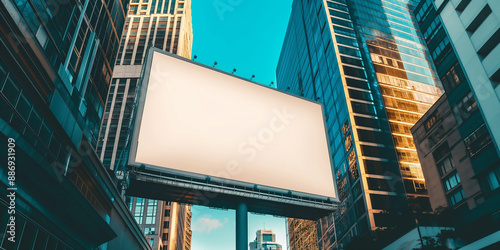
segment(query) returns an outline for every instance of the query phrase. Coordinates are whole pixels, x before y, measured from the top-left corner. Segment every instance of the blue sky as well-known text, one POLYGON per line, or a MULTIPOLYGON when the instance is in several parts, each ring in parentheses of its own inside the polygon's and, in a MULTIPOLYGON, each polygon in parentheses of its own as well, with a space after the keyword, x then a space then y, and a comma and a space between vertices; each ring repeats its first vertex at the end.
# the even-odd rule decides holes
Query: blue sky
POLYGON ((235 68, 237 70, 235 74, 245 78, 255 75, 254 81, 265 84, 275 81, 275 72, 283 40, 291 10, 292 0, 267 1, 261 0, 194 0, 192 4, 193 30, 193 55, 197 55, 197 61, 211 66, 216 60, 218 69, 230 72, 235 68))
MULTIPOLYGON (((197 55, 196 61, 211 66, 217 60, 217 68, 229 72, 236 68, 236 75, 246 78, 255 75, 254 81, 269 85, 272 81, 276 84, 275 71, 288 21, 290 15, 292 0, 267 1, 263 0, 192 0, 193 29, 193 55, 197 55)), ((192 214, 192 250, 231 250, 235 248, 235 210, 217 210, 199 206, 192 206, 192 214)), ((249 214, 249 242, 254 239, 256 230, 261 229, 271 229, 276 233, 277 241, 286 249, 286 219, 265 215, 249 214)))
MULTIPOLYGON (((200 206, 192 206, 192 215, 191 228, 193 232, 192 239, 192 250, 235 250, 235 210, 221 210, 208 208, 200 206)), ((282 217, 277 217, 269 215, 260 215, 249 213, 248 224, 248 233, 249 231, 248 242, 254 241, 256 231, 260 229, 267 229, 273 230, 276 235, 276 241, 282 245, 285 250, 287 245, 286 236, 286 219, 282 217)))

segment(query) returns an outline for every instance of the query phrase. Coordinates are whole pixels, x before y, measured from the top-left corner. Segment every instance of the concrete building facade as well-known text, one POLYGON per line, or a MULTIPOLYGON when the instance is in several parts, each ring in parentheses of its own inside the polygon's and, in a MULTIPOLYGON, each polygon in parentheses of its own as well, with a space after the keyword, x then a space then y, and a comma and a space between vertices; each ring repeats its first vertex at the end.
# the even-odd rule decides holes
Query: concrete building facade
POLYGON ((471 90, 476 98, 478 106, 484 118, 486 127, 487 127, 497 151, 500 152, 500 130, 496 127, 500 122, 500 87, 500 62, 498 58, 500 51, 500 2, 493 0, 451 0, 449 1, 437 0, 434 5, 442 21, 442 23, 449 37, 450 42, 456 49, 457 56, 461 63, 464 71, 469 77, 471 90))
MULTIPOLYGON (((488 240, 489 235, 498 234, 500 228, 497 214, 500 210, 500 158, 494 142, 494 133, 498 132, 498 124, 490 124, 492 117, 488 117, 487 110, 482 110, 480 102, 486 100, 489 110, 500 109, 500 104, 491 103, 495 95, 492 91, 488 97, 475 90, 478 78, 482 78, 488 70, 467 70, 474 64, 487 67, 495 66, 495 64, 484 65, 483 61, 495 55, 485 55, 485 45, 478 40, 478 36, 487 44, 491 37, 499 43, 500 39, 496 38, 494 32, 487 33, 488 29, 498 27, 490 18, 496 5, 485 1, 478 1, 473 4, 468 1, 452 1, 445 3, 438 1, 422 0, 415 10, 417 22, 421 29, 446 92, 413 127, 412 131, 428 188, 431 205, 435 212, 446 219, 448 224, 456 228, 459 236, 467 243, 483 244, 485 239, 490 244, 497 242, 488 240), (464 27, 467 32, 461 39, 452 38, 454 33, 464 27), (463 20, 452 25, 448 23, 456 13, 463 20), (464 50, 472 55, 464 62, 464 50), (475 43, 477 50, 466 47, 475 43), (472 15, 479 8, 483 12, 472 15), (473 21, 462 22, 475 16, 473 21), (484 55, 480 59, 473 55, 484 55), (454 13, 449 13, 452 5, 454 13)), ((496 86, 491 75, 490 80, 483 78, 489 87, 496 86)))
POLYGON ((419 29, 414 22, 413 10, 417 1, 391 0, 387 1, 373 0, 329 0, 319 1, 295 0, 277 69, 277 80, 279 89, 323 103, 340 201, 339 211, 333 215, 320 220, 318 224, 319 247, 326 249, 347 247, 352 238, 398 221, 398 212, 410 210, 415 213, 430 213, 431 209, 420 164, 410 129, 438 98, 442 93, 435 70, 419 29))

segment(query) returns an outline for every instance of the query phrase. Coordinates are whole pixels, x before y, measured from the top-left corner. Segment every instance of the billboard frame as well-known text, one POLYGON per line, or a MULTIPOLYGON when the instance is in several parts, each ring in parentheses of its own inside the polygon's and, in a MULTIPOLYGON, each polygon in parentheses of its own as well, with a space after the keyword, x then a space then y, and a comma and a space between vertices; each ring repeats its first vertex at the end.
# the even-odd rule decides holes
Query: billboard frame
POLYGON ((130 170, 130 185, 126 193, 136 196, 145 196, 142 192, 148 189, 166 187, 165 192, 171 191, 184 193, 186 197, 173 196, 157 194, 151 194, 148 198, 168 200, 184 203, 199 204, 196 200, 201 197, 191 197, 193 191, 221 194, 211 199, 206 205, 204 201, 202 205, 227 209, 233 209, 237 208, 237 203, 220 201, 221 197, 234 196, 238 202, 249 200, 248 211, 252 212, 307 219, 317 219, 334 211, 337 207, 339 200, 332 159, 330 150, 324 110, 322 103, 314 101, 251 81, 247 79, 229 73, 179 56, 153 47, 149 47, 142 69, 141 78, 138 83, 130 127, 129 139, 125 148, 126 152, 125 161, 126 167, 130 170), (257 184, 211 176, 147 164, 135 162, 138 145, 138 139, 150 76, 153 58, 155 52, 238 79, 242 80, 248 83, 316 104, 320 105, 327 148, 332 178, 334 197, 329 197, 257 184), (281 209, 272 210, 278 204, 282 204, 292 210, 296 208, 296 212, 285 212, 281 209), (269 202, 265 209, 254 206, 255 200, 260 200, 264 203, 269 202), (308 216, 297 212, 302 211, 301 207, 315 210, 308 216))

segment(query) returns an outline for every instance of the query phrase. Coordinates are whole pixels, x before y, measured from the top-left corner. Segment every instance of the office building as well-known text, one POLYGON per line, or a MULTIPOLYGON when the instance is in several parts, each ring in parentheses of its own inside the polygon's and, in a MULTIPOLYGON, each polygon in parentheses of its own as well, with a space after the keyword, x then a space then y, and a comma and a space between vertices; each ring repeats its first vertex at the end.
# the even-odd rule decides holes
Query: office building
MULTIPOLYGON (((493 234, 500 231, 498 214, 500 210, 500 158, 494 142, 494 134, 499 131, 497 123, 493 123, 487 112, 493 108, 500 109, 500 104, 493 104, 491 98, 495 99, 497 95, 485 96, 476 89, 477 77, 483 77, 492 66, 499 67, 489 63, 495 55, 485 55, 481 50, 494 34, 495 30, 490 30, 492 10, 500 10, 497 2, 478 1, 477 5, 466 5, 467 1, 453 1, 440 5, 428 0, 422 0, 415 10, 416 17, 436 66, 438 74, 446 92, 413 127, 412 131, 428 188, 432 209, 449 220, 449 224, 455 227, 459 236, 467 243, 495 242, 488 241, 488 237, 500 239, 493 234), (454 32, 466 26, 465 38, 453 40, 454 32), (447 24, 455 15, 459 15, 460 22, 453 25, 447 24), (470 59, 464 62, 463 49, 469 49, 470 59), (480 101, 486 101, 488 107, 481 109, 480 101), (464 46, 475 44, 476 50, 464 46), (470 71, 468 67, 481 67, 470 71), (477 55, 481 56, 478 61, 477 55)), ((497 86, 493 78, 484 78, 484 88, 497 86)), ((497 45, 500 40, 496 37, 497 45)), ((500 27, 497 21, 496 28, 500 27)))
MULTIPOLYGON (((126 18, 115 67, 104 113, 97 152, 104 165, 114 172, 122 172, 118 169, 124 166, 125 153, 124 149, 127 144, 136 88, 140 80, 142 67, 146 53, 148 47, 156 47, 187 58, 191 58, 192 42, 191 0, 130 0, 128 13, 126 18)), ((129 197, 131 203, 130 210, 133 214, 149 240, 153 242, 153 249, 190 249, 191 234, 190 227, 190 206, 186 205, 146 199, 129 197), (146 215, 154 209, 162 216, 157 217, 153 224, 145 222, 152 222, 146 215)))
POLYGON ((23 0, 19 1, 3 0, 0 6, 0 125, 1 150, 0 159, 1 189, 0 221, 1 225, 1 249, 152 249, 134 220, 116 187, 116 178, 105 169, 95 152, 98 139, 100 123, 104 113, 105 101, 118 49, 119 41, 125 20, 124 3, 118 0, 100 1, 39 1, 23 0), (15 239, 8 240, 14 233, 6 228, 11 215, 15 217, 15 239), (15 204, 15 215, 12 209, 15 204))
POLYGON ((257 230, 255 240, 249 244, 250 248, 250 250, 282 250, 282 246, 280 244, 276 243, 276 236, 272 230, 257 230))
POLYGON ((412 10, 415 6, 415 1, 392 0, 325 0, 294 0, 292 11, 277 69, 277 80, 279 89, 323 103, 335 175, 341 204, 337 213, 318 222, 319 249, 343 248, 349 244, 352 238, 382 227, 389 227, 400 221, 399 215, 403 210, 421 214, 431 212, 424 179, 410 129, 440 96, 441 92, 437 77, 420 31, 414 22, 412 10))
POLYGON ((500 2, 493 0, 453 0, 449 1, 436 1, 434 5, 438 11, 437 15, 441 18, 442 24, 448 35, 450 43, 455 47, 457 56, 462 66, 464 73, 469 76, 469 81, 472 92, 476 98, 477 103, 497 151, 499 153, 500 130, 495 128, 500 122, 500 87, 500 62, 497 57, 500 53, 500 13, 500 2))
POLYGON ((291 218, 287 218, 288 229, 288 245, 290 250, 295 250, 306 249, 313 250, 318 249, 317 224, 315 221, 299 219, 291 218))
POLYGON ((122 153, 126 143, 136 87, 140 77, 145 54, 148 47, 156 47, 187 58, 191 58, 192 43, 191 0, 185 0, 181 1, 171 0, 162 1, 158 0, 131 0, 127 17, 125 23, 111 84, 109 91, 100 134, 100 139, 97 151, 105 166, 114 171, 120 163, 122 153))
POLYGON ((182 250, 191 250, 191 237, 192 239, 191 223, 192 213, 189 205, 183 205, 176 203, 166 203, 171 205, 173 213, 171 213, 170 218, 173 218, 173 215, 176 214, 177 218, 172 228, 175 228, 177 230, 175 234, 176 235, 175 248, 171 249, 182 250))
POLYGON ((153 249, 164 250, 187 250, 191 249, 191 213, 189 205, 181 205, 177 203, 160 201, 135 197, 127 197, 126 202, 136 221, 146 236, 148 242, 152 245, 153 249))

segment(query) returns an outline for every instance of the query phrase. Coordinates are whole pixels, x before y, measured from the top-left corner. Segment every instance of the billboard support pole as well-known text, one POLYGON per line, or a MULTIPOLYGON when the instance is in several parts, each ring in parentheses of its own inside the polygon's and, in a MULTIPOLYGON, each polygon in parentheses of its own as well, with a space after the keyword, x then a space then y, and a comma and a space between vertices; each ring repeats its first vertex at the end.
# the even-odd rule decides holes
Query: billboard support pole
POLYGON ((247 250, 248 248, 248 211, 247 204, 243 202, 242 202, 237 205, 236 212, 236 250, 247 250))

